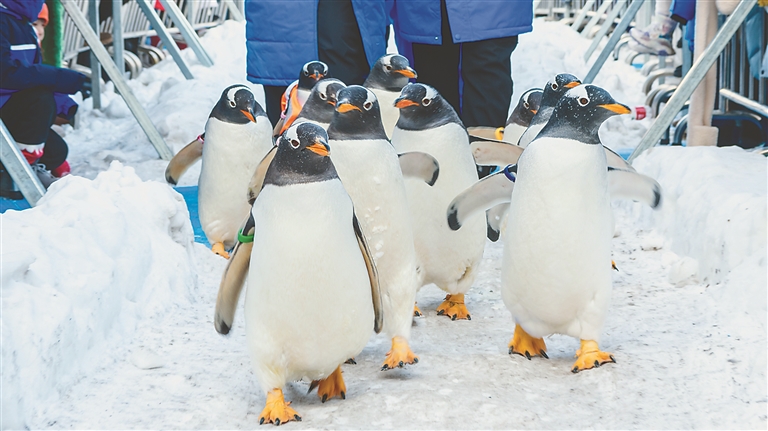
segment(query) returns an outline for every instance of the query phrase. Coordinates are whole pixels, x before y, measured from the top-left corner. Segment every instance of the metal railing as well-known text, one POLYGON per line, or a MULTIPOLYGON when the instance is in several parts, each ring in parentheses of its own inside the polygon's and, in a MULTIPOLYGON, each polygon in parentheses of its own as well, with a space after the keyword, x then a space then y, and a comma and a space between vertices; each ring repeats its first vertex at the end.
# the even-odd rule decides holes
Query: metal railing
MULTIPOLYGON (((724 111, 730 110, 733 103, 740 105, 763 117, 768 118, 768 78, 755 78, 747 57, 746 43, 747 39, 746 24, 742 24, 736 33, 727 44, 719 59, 718 70, 719 108, 724 111)), ((765 52, 768 39, 768 31, 765 16, 762 16, 763 23, 758 42, 761 59, 765 52)), ((759 70, 754 74, 759 76, 759 70)), ((760 11, 761 15, 766 12, 760 11)))

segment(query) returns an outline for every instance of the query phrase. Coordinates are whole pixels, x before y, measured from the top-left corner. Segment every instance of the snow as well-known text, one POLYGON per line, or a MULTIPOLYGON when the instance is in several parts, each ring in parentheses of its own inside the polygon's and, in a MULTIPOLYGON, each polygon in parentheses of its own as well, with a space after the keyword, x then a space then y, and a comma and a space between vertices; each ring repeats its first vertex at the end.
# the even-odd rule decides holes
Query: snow
MULTIPOLYGON (((284 392, 304 419, 285 428, 745 428, 766 429, 768 398, 766 383, 766 158, 737 148, 669 148, 655 148, 635 160, 636 169, 657 179, 664 188, 664 205, 656 212, 634 203, 616 203, 617 233, 612 249, 619 272, 614 272, 614 290, 601 347, 614 354, 618 362, 574 375, 570 370, 578 340, 556 335, 547 338, 550 360, 507 355, 513 324, 499 294, 502 244, 488 242, 478 277, 466 300, 473 320, 455 322, 434 313, 444 294, 433 286, 421 290, 417 303, 426 316, 415 320, 411 344, 421 362, 404 370, 378 371, 390 341, 375 335, 353 365, 343 365, 348 399, 321 403, 305 382, 290 383, 284 392)), ((102 112, 83 104, 76 129, 65 127, 74 174, 53 185, 37 208, 1 215, 2 352, 2 428, 255 428, 265 400, 252 373, 246 346, 242 303, 229 336, 216 334, 212 320, 218 286, 226 261, 195 242, 183 198, 163 182, 164 166, 120 99, 107 89, 102 112)), ((244 80, 244 26, 230 22, 209 31, 202 40, 217 65, 209 69, 200 66, 189 50, 183 51, 197 79, 186 81, 171 60, 149 69, 129 84, 175 152, 202 132, 207 115, 224 87, 244 80)), ((534 33, 522 36, 513 60, 516 95, 564 70, 584 77, 588 68, 580 58, 589 43, 559 24, 536 20, 534 33)), ((627 64, 609 61, 595 82, 609 90, 618 101, 633 106, 643 103, 642 77, 627 64)), ((605 143, 615 149, 634 145, 651 122, 616 118, 600 130, 605 143)), ((196 184, 199 166, 182 177, 182 184, 196 184)))

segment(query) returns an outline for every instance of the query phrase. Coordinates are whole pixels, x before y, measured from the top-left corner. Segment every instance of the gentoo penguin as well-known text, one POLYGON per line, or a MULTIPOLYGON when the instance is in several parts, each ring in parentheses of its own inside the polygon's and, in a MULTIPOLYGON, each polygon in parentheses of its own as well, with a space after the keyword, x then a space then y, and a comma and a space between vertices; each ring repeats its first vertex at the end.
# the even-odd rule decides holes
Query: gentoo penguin
POLYGON ((551 80, 545 86, 538 111, 531 120, 529 126, 519 138, 518 145, 524 148, 533 140, 548 121, 558 101, 565 92, 581 84, 581 82, 576 76, 565 73, 557 75, 551 80))
POLYGON ((231 327, 238 295, 248 272, 245 305, 246 335, 255 375, 266 394, 266 405, 259 417, 259 422, 280 424, 301 419, 285 400, 282 391, 287 382, 305 378, 312 381, 310 390, 317 388, 322 402, 339 395, 344 400, 347 390, 339 367, 345 360, 360 353, 374 330, 378 332, 383 322, 376 267, 355 215, 352 202, 340 180, 330 159, 326 131, 310 122, 290 127, 278 141, 278 147, 264 179, 264 183, 240 236, 240 242, 222 278, 214 321, 217 331, 225 335, 231 327))
POLYGON ((484 250, 486 229, 483 220, 472 220, 460 232, 452 232, 446 223, 445 210, 452 199, 460 192, 478 180, 477 170, 469 146, 468 135, 459 117, 447 101, 432 87, 419 83, 405 86, 394 105, 402 111, 392 137, 392 143, 399 152, 418 151, 426 153, 437 159, 440 167, 440 179, 431 187, 416 179, 406 178, 405 182, 412 220, 417 254, 424 276, 423 285, 433 283, 448 293, 445 300, 437 309, 438 314, 448 316, 452 319, 469 319, 470 315, 464 303, 464 295, 471 287, 484 250))
POLYGON ((327 130, 328 127, 334 115, 338 91, 347 86, 338 79, 327 78, 319 81, 313 88, 306 102, 294 123, 309 121, 319 125, 327 130))
MULTIPOLYGON (((227 249, 233 247, 242 221, 247 217, 250 207, 246 199, 247 187, 258 164, 273 146, 271 136, 271 126, 262 107, 256 101, 250 88, 244 85, 234 85, 225 89, 210 115, 205 128, 205 143, 196 144, 197 140, 191 144, 192 151, 201 150, 202 166, 198 183, 199 218, 203 230, 215 253, 228 258, 227 249)), ((178 172, 179 161, 172 160, 166 172, 166 180, 174 185, 179 178, 173 177, 172 172, 178 172)), ((187 161, 191 160, 187 151, 182 150, 177 156, 187 161)))
POLYGON ((543 94, 543 90, 538 88, 534 88, 528 90, 522 94, 516 106, 510 115, 500 137, 501 141, 517 144, 521 136, 529 126, 533 118, 539 110, 543 94))
POLYGON ((503 233, 504 251, 502 266, 502 297, 516 324, 514 335, 509 344, 509 352, 527 356, 547 356, 543 336, 558 333, 579 338, 582 343, 571 371, 576 372, 615 361, 613 355, 599 350, 598 344, 611 293, 610 245, 613 234, 613 216, 610 204, 611 198, 628 198, 642 201, 655 209, 661 204, 661 189, 657 182, 634 172, 610 168, 598 136, 598 128, 609 117, 630 112, 629 108, 616 102, 607 91, 592 85, 582 85, 572 89, 558 102, 550 120, 523 153, 517 166, 509 166, 460 194, 447 209, 450 228, 457 229, 487 207, 502 202, 510 202, 507 227, 503 233))
POLYGON ((297 80, 290 84, 286 89, 282 97, 281 104, 281 117, 275 127, 274 132, 275 136, 281 134, 295 121, 315 84, 328 75, 328 66, 322 61, 315 60, 304 64, 297 80))
POLYGON ((382 371, 418 362, 418 357, 414 355, 409 346, 410 332, 416 293, 421 285, 406 192, 397 153, 387 138, 380 117, 379 103, 371 90, 355 85, 339 90, 336 111, 328 129, 329 143, 332 149, 331 158, 340 178, 353 201, 361 228, 372 250, 379 277, 386 320, 384 330, 392 341, 392 346, 382 366, 382 371))
POLYGON ((374 93, 379 101, 383 125, 388 138, 391 138, 395 126, 399 117, 399 110, 394 105, 394 100, 399 97, 403 87, 408 84, 410 78, 416 78, 417 74, 415 70, 410 67, 408 59, 400 55, 394 54, 388 54, 381 57, 376 61, 363 85, 374 93))

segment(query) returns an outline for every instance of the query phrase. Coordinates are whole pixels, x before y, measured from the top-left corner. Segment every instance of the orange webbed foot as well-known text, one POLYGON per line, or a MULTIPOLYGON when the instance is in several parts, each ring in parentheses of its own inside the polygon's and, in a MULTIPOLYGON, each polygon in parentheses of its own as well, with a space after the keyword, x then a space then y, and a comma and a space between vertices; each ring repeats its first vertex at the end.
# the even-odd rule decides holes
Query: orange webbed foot
POLYGON ((290 408, 290 402, 286 402, 281 389, 274 389, 268 393, 265 407, 260 415, 259 424, 269 423, 273 423, 278 426, 290 421, 301 421, 302 419, 294 409, 290 408))
POLYGON ((392 348, 386 355, 387 357, 382 366, 381 370, 384 371, 396 368, 402 368, 407 364, 414 364, 418 363, 419 359, 411 350, 407 341, 404 337, 398 336, 392 337, 392 348))
POLYGON ((471 320, 471 317, 464 303, 464 294, 448 294, 443 302, 437 307, 437 315, 444 315, 449 317, 453 320, 463 320, 461 319, 471 320))
POLYGON ((517 354, 525 357, 530 360, 532 357, 539 356, 549 359, 546 353, 546 344, 542 338, 535 338, 528 334, 520 325, 516 325, 514 334, 512 340, 508 343, 509 350, 509 354, 517 354))

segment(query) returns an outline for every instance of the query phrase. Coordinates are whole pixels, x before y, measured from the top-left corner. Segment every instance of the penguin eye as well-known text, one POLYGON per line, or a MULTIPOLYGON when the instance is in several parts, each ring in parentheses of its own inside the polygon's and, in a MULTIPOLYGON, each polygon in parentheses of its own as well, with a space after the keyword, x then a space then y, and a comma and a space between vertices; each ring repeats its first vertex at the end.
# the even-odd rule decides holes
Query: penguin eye
POLYGON ((424 98, 422 101, 423 106, 428 106, 430 105, 432 100, 428 98, 424 98))
POLYGON ((589 99, 585 98, 587 97, 582 97, 580 98, 579 98, 578 102, 581 106, 585 106, 589 103, 589 99))
POLYGON ((229 100, 229 105, 231 108, 235 108, 236 106, 236 102, 233 100, 229 100))
POLYGON ((552 83, 551 86, 551 87, 553 90, 557 90, 559 87, 560 86, 556 83, 552 83))
POLYGON ((370 110, 372 107, 372 102, 365 102, 363 106, 366 110, 370 110))
POLYGON ((323 93, 318 93, 318 94, 321 99, 322 100, 326 100, 327 98, 327 96, 323 93))
POLYGON ((291 147, 295 149, 299 147, 300 143, 298 140, 294 139, 290 141, 290 143, 291 147))
POLYGON ((304 76, 309 76, 309 72, 305 70, 306 71, 303 71, 304 76))
POLYGON ((530 108, 530 107, 529 103, 525 102, 524 101, 524 105, 523 105, 526 110, 530 108))
POLYGON ((392 70, 392 66, 390 65, 385 65, 385 69, 388 71, 391 71, 392 70))

